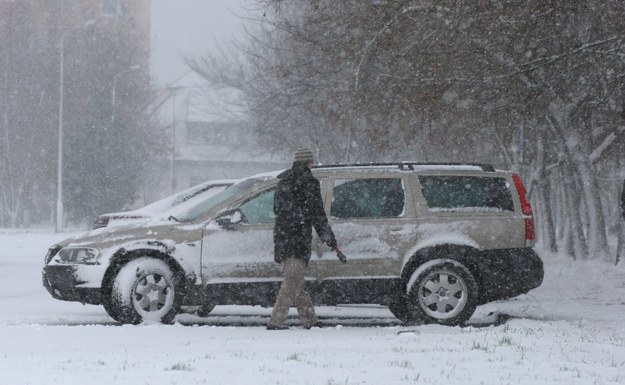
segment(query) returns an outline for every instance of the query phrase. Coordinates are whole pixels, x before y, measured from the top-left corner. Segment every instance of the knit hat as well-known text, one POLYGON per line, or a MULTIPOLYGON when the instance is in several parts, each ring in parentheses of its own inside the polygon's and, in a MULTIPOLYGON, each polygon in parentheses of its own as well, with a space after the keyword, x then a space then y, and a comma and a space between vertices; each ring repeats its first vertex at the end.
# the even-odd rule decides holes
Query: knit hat
POLYGON ((314 162, 314 156, 311 150, 310 150, 306 148, 299 148, 294 154, 293 162, 314 162))

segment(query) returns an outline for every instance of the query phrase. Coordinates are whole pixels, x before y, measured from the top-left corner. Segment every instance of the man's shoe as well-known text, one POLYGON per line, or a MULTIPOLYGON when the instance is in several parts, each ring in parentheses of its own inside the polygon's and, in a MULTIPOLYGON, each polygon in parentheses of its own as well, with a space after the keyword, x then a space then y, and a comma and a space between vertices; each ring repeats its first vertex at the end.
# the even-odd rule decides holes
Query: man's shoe
POLYGON ((279 326, 274 325, 270 324, 268 324, 266 328, 268 330, 285 330, 289 329, 289 327, 285 325, 279 326))
POLYGON ((303 328, 307 330, 308 330, 314 327, 321 328, 325 327, 324 326, 321 322, 317 321, 311 325, 305 325, 303 328))

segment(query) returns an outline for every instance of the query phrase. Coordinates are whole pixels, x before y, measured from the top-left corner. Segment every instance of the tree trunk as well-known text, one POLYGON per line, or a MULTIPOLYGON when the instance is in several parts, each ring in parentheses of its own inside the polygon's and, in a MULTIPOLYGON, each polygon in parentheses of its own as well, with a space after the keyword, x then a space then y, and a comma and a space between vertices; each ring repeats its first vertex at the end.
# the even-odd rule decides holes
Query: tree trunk
POLYGON ((557 247, 555 229, 551 199, 551 193, 550 178, 546 178, 545 161, 545 150, 542 138, 538 138, 537 159, 536 163, 537 171, 535 184, 536 188, 538 201, 540 205, 539 212, 540 218, 539 225, 542 230, 541 232, 543 247, 551 252, 557 252, 557 247))
POLYGON ((567 164, 565 167, 564 182, 564 186, 566 198, 566 207, 564 220, 568 223, 573 249, 571 251, 576 260, 579 259, 584 260, 588 258, 588 249, 582 221, 581 211, 583 206, 580 191, 574 179, 576 174, 571 165, 567 164))
POLYGON ((588 221, 587 228, 587 235, 590 258, 594 258, 602 254, 606 259, 610 259, 609 254, 605 220, 603 216, 601 200, 597 186, 596 174, 587 155, 578 154, 575 158, 575 167, 578 172, 582 193, 583 191, 583 201, 586 205, 586 212, 588 221))
POLYGON ((618 239, 617 248, 616 252, 615 265, 619 264, 620 261, 625 261, 625 217, 619 221, 617 225, 618 233, 618 239))
POLYGON ((550 182, 544 178, 539 191, 539 197, 541 204, 541 210, 543 234, 543 245, 549 252, 557 252, 557 248, 555 227, 553 215, 553 209, 551 203, 551 189, 550 182))

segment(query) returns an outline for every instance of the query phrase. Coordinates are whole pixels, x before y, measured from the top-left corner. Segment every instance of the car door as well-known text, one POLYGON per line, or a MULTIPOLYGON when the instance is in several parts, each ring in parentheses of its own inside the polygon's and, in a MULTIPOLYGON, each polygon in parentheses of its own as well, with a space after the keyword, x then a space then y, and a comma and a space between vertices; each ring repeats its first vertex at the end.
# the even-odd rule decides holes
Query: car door
MULTIPOLYGON (((282 266, 274 261, 273 229, 275 218, 273 207, 275 189, 274 185, 259 192, 227 212, 224 217, 228 216, 232 217, 231 223, 222 224, 218 230, 215 223, 210 224, 203 237, 202 258, 202 272, 207 294, 216 303, 230 304, 273 305, 282 280, 282 266)), ((309 264, 306 280, 315 281, 314 264, 309 264)))
POLYGON ((202 247, 202 269, 203 281, 206 285, 206 294, 217 304, 256 304, 265 305, 273 300, 281 281, 281 268, 273 259, 273 226, 274 220, 273 207, 274 187, 263 190, 227 211, 220 219, 209 224, 204 233, 202 247))
POLYGON ((324 252, 323 258, 318 260, 318 280, 325 294, 324 303, 375 302, 382 298, 389 292, 394 292, 403 257, 402 251, 407 243, 413 242, 416 230, 412 205, 407 204, 406 183, 400 175, 393 177, 351 177, 331 179, 331 197, 328 201, 331 224, 341 250, 348 256, 348 264, 342 264, 331 251, 324 252))

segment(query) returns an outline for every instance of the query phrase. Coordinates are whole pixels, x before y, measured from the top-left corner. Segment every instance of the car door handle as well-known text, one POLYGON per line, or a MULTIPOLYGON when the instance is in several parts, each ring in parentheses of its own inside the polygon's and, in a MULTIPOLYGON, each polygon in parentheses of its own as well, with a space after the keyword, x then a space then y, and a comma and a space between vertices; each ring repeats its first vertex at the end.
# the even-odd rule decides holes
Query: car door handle
POLYGON ((392 227, 390 230, 394 232, 402 231, 403 229, 403 227, 392 227))

